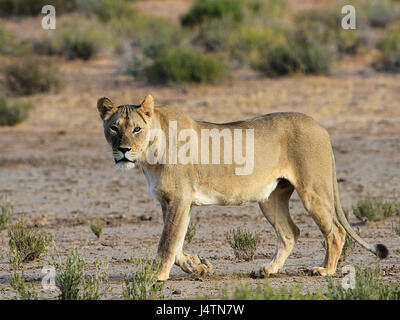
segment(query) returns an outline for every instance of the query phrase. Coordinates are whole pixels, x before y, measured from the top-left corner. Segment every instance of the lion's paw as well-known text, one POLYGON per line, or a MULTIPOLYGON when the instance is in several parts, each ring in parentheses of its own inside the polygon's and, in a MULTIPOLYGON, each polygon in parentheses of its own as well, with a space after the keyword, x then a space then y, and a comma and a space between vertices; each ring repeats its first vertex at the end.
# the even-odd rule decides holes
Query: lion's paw
POLYGON ((314 267, 312 271, 313 275, 317 275, 324 276, 332 275, 336 272, 335 271, 331 272, 333 271, 326 269, 328 268, 320 267, 314 267))
POLYGON ((195 256, 185 256, 185 260, 179 265, 183 271, 187 272, 186 273, 203 275, 211 272, 212 268, 211 264, 207 258, 202 258, 197 255, 193 255, 195 256))

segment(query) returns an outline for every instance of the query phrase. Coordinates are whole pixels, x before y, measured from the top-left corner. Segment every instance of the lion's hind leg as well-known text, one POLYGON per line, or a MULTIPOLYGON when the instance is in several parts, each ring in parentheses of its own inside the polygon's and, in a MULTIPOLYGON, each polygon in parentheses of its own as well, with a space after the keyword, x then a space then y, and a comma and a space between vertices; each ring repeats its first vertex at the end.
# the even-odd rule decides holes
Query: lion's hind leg
POLYGON ((271 194, 268 200, 263 202, 259 202, 259 205, 264 215, 274 228, 277 235, 277 246, 275 254, 271 262, 260 270, 260 274, 264 276, 277 273, 282 269, 287 258, 290 254, 299 236, 300 232, 298 228, 294 223, 289 214, 289 200, 294 190, 294 188, 289 181, 282 179, 275 190, 271 194))
POLYGON ((326 242, 326 255, 321 267, 316 267, 313 269, 313 273, 325 276, 334 274, 336 271, 337 265, 345 240, 346 233, 344 229, 338 221, 336 217, 333 201, 330 196, 323 194, 321 190, 329 190, 321 185, 317 188, 306 191, 303 189, 297 190, 307 211, 309 212, 323 234, 326 242))

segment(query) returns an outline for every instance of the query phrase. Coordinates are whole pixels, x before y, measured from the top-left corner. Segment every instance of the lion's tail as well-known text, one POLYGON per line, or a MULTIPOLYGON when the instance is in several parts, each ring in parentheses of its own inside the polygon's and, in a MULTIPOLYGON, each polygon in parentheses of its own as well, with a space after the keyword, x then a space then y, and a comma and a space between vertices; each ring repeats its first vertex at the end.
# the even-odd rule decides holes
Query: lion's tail
POLYGON ((334 197, 334 203, 335 207, 336 215, 340 223, 344 228, 348 235, 349 235, 358 243, 381 259, 387 258, 389 251, 385 245, 381 244, 377 244, 374 246, 369 244, 358 235, 351 227, 342 209, 339 197, 338 185, 337 181, 335 159, 332 153, 333 171, 333 175, 334 197))

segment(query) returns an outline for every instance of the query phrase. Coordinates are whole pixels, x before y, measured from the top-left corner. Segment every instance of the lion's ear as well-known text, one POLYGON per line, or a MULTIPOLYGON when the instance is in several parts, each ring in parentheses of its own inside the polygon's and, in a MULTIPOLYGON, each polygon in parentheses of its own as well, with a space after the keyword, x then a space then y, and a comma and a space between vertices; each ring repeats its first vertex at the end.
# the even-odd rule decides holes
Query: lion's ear
POLYGON ((117 108, 115 104, 109 99, 105 97, 103 97, 99 99, 97 103, 97 107, 100 114, 101 119, 104 121, 108 120, 117 110, 117 108))
POLYGON ((150 94, 146 96, 144 100, 141 104, 139 109, 137 110, 139 111, 146 116, 150 118, 152 117, 154 109, 154 100, 152 96, 150 94))

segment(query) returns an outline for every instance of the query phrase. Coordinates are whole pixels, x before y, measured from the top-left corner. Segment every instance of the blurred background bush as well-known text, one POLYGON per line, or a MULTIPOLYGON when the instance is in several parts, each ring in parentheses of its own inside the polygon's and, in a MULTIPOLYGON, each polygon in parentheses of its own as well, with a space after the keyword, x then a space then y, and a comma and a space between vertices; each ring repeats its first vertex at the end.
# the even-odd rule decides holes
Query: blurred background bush
POLYGON ((59 59, 87 61, 97 57, 107 55, 118 61, 120 72, 153 84, 190 83, 213 83, 227 79, 234 80, 236 70, 245 68, 258 72, 262 76, 272 77, 305 74, 322 74, 329 75, 335 63, 348 55, 367 54, 375 50, 379 53, 371 65, 375 70, 385 72, 398 72, 400 68, 400 1, 388 0, 352 1, 357 13, 357 30, 344 30, 341 26, 341 5, 336 4, 293 13, 286 1, 270 0, 194 0, 192 6, 178 21, 147 15, 137 9, 135 0, 88 0, 78 1, 48 0, 44 1, 12 0, 0 0, 0 18, 8 20, 18 19, 24 16, 41 16, 42 5, 50 4, 56 7, 58 21, 56 30, 38 32, 36 37, 26 37, 16 34, 4 26, 0 26, 0 57, 4 57, 0 72, 1 97, 22 96, 59 90, 63 79, 57 63, 59 59))

